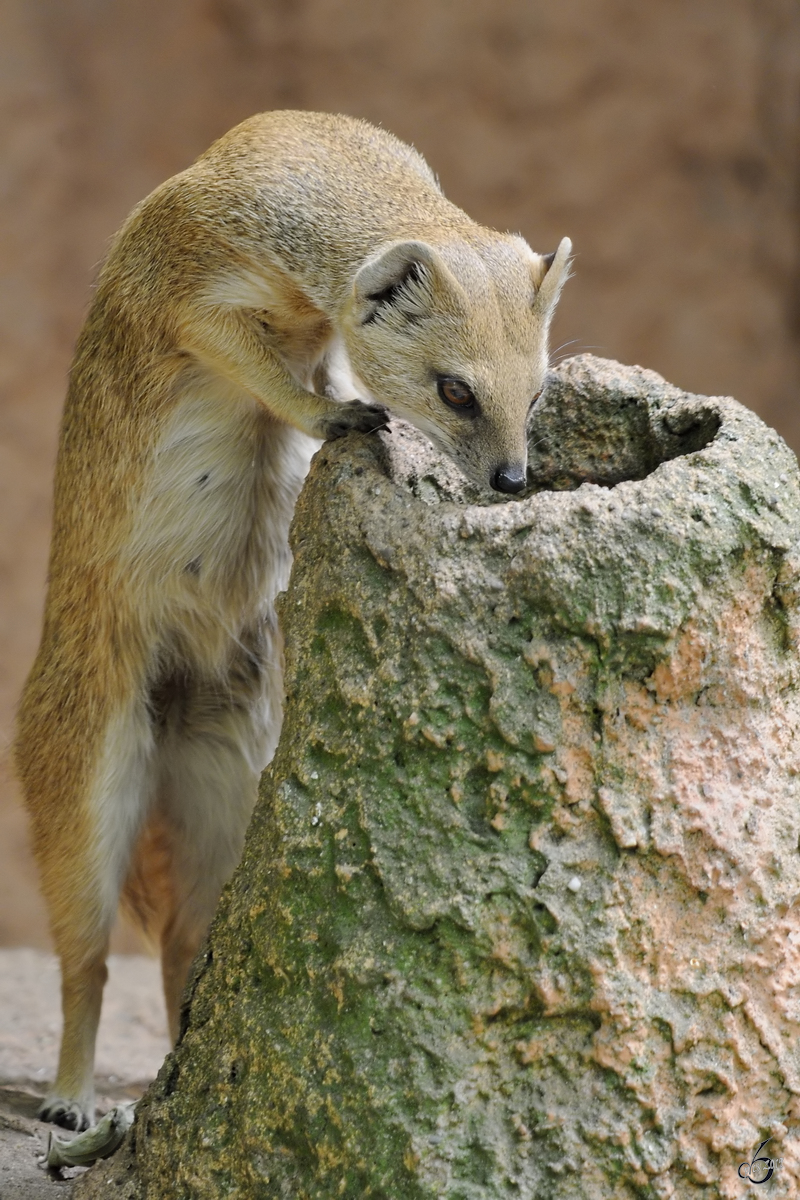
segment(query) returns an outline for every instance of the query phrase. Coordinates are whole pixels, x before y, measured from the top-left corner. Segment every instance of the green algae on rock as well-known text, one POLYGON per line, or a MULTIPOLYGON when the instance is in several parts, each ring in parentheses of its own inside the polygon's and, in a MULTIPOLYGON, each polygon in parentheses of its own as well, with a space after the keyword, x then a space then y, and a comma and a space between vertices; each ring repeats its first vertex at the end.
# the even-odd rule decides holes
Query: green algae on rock
POLYGON ((765 1137, 776 1166, 769 1195, 795 1196, 800 1185, 800 860, 798 642, 800 635, 800 482, 795 458, 777 436, 734 400, 687 396, 652 373, 584 356, 559 367, 532 416, 530 491, 511 502, 481 495, 410 428, 328 444, 318 454, 294 517, 294 572, 280 612, 286 639, 286 714, 280 745, 265 777, 243 857, 195 970, 181 1040, 143 1102, 123 1152, 82 1179, 75 1194, 143 1198, 540 1200, 739 1197, 745 1185, 739 1172, 765 1137))

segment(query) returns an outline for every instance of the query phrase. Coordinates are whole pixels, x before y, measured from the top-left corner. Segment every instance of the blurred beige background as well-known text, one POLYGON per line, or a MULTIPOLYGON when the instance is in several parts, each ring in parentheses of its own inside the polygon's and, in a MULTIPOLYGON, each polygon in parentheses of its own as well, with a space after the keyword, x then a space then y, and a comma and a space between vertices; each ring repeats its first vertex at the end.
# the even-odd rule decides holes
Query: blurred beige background
MULTIPOLYGON (((537 250, 548 251, 567 233, 576 245, 576 273, 563 298, 553 341, 655 368, 687 390, 733 395, 753 407, 800 449, 798 394, 800 318, 800 7, 795 0, 558 0, 45 0, 3 0, 0 16, 0 726, 7 751, 14 704, 36 646, 45 578, 52 465, 70 352, 106 241, 133 204, 165 177, 183 168, 221 132, 253 112, 278 106, 338 110, 380 122, 420 149, 437 172, 449 197, 485 223, 522 232, 537 250)), ((0 944, 49 944, 15 787, 6 771, 0 792, 0 944)), ((133 949, 129 935, 117 935, 117 948, 133 949)))

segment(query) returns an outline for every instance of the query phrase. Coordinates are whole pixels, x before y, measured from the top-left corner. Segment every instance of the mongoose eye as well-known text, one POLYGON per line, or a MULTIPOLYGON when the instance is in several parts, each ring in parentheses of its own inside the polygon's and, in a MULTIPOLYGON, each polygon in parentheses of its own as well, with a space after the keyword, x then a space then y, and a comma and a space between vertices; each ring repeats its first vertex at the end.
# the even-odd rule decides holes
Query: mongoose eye
POLYGON ((437 388, 440 399, 449 406, 467 412, 476 409, 476 400, 472 391, 464 382, 452 377, 440 377, 437 382, 437 388))

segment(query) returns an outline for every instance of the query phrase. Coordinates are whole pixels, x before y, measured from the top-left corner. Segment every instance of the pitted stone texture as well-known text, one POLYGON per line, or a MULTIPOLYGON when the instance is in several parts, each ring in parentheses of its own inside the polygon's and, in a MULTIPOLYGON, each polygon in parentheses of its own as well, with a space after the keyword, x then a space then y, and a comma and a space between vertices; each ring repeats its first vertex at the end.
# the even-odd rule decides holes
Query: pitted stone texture
POLYGON ((130 1197, 253 1197, 487 1200, 695 1200, 743 1195, 739 1169, 768 1137, 767 1154, 783 1160, 768 1185, 772 1196, 793 1197, 800 1186, 800 857, 798 647, 800 632, 800 490, 796 460, 776 435, 733 400, 686 396, 649 372, 583 356, 557 370, 532 419, 532 491, 503 504, 478 495, 411 430, 326 445, 316 458, 293 525, 295 568, 281 611, 287 639, 287 709, 280 746, 265 779, 241 867, 225 897, 197 972, 184 1037, 143 1104, 124 1157, 87 1176, 75 1195, 105 1195, 109 1177, 130 1197))

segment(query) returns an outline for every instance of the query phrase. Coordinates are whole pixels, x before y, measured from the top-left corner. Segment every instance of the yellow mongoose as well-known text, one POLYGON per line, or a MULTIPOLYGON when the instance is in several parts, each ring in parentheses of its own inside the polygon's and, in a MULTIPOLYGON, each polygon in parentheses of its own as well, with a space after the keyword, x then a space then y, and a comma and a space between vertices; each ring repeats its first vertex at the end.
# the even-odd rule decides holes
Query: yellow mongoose
POLYGON ((445 199, 426 163, 414 150, 361 120, 312 113, 278 112, 253 117, 222 138, 190 168, 166 182, 134 209, 111 245, 72 366, 56 473, 54 526, 42 644, 21 701, 16 752, 62 973, 64 1028, 57 1079, 41 1110, 46 1119, 79 1130, 93 1121, 93 1064, 109 932, 120 899, 159 939, 170 1029, 176 1034, 181 990, 220 893, 238 860, 260 773, 275 748, 281 717, 281 645, 272 605, 289 572, 288 524, 317 439, 381 427, 388 409, 424 431, 474 480, 508 493, 526 486, 526 418, 546 374, 549 320, 567 272, 568 238, 547 258, 534 253, 521 238, 482 228, 445 199))

